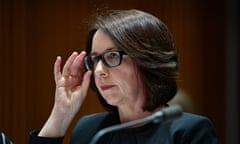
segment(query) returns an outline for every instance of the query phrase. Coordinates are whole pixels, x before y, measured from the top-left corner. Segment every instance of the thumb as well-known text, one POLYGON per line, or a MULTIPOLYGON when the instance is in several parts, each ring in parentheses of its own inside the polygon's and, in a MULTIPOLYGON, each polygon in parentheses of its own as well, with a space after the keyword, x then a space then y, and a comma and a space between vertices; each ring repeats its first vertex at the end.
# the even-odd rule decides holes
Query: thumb
POLYGON ((78 89, 79 95, 78 95, 82 100, 86 97, 87 93, 90 83, 91 79, 92 71, 86 71, 88 72, 84 72, 86 73, 84 74, 81 86, 78 87, 78 89))
POLYGON ((91 79, 92 71, 88 71, 86 72, 85 73, 83 77, 82 86, 83 91, 84 90, 86 90, 86 93, 88 89, 90 84, 91 79))

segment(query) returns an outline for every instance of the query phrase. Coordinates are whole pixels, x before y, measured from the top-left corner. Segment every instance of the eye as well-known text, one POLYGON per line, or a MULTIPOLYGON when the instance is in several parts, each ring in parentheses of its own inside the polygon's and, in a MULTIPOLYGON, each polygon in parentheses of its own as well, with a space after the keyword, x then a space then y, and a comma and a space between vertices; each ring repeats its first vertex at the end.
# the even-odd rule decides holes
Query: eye
POLYGON ((92 55, 90 61, 91 59, 90 63, 93 65, 96 65, 97 62, 98 64, 99 58, 97 55, 92 55))
POLYGON ((119 58, 119 53, 117 52, 110 52, 106 54, 105 58, 108 60, 114 60, 119 58))

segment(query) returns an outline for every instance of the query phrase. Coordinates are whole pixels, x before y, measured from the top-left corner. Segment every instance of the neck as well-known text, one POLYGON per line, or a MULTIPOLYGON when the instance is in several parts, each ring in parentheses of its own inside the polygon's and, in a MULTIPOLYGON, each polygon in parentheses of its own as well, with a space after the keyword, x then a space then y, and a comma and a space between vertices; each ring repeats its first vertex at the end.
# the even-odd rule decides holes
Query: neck
POLYGON ((144 111, 141 109, 143 108, 138 109, 140 108, 133 109, 135 108, 125 108, 123 109, 119 108, 118 111, 119 111, 119 115, 121 123, 123 123, 139 119, 146 117, 152 114, 154 112, 144 111))

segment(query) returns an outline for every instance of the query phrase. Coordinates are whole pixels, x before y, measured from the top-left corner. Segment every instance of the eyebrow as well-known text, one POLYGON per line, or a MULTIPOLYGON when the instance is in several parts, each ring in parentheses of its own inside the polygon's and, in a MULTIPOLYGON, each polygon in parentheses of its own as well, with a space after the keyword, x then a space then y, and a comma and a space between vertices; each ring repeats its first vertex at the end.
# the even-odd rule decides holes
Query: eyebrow
POLYGON ((114 47, 110 48, 108 48, 105 50, 100 54, 96 52, 91 52, 90 55, 100 55, 106 52, 114 50, 118 50, 118 48, 114 47))

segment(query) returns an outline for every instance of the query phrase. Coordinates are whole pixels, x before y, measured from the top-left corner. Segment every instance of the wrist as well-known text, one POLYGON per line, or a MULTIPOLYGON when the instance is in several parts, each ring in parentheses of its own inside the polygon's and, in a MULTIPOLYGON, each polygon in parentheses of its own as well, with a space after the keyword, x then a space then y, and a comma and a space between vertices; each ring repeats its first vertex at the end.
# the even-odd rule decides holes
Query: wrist
POLYGON ((67 116, 62 113, 58 111, 54 111, 56 110, 54 108, 50 116, 47 121, 44 125, 42 129, 38 135, 38 136, 49 137, 60 137, 64 136, 72 120, 72 118, 68 116, 67 116))

